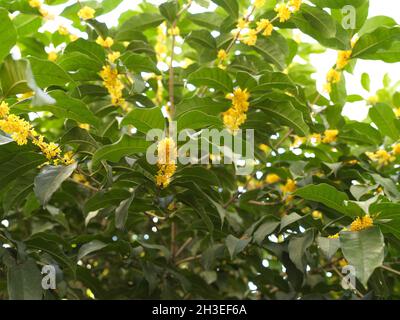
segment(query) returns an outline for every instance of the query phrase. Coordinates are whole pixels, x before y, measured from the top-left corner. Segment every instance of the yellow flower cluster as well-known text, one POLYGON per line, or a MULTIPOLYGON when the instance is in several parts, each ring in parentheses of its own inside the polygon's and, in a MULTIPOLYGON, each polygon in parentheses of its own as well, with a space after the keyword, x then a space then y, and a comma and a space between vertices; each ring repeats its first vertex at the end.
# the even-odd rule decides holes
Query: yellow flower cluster
POLYGON ((9 113, 9 105, 5 102, 0 102, 0 130, 10 135, 13 140, 19 145, 25 145, 28 143, 28 139, 31 139, 33 144, 39 147, 41 151, 49 161, 51 161, 56 165, 61 163, 65 165, 68 165, 74 162, 71 153, 67 153, 61 158, 61 150, 55 143, 48 143, 44 141, 44 137, 40 135, 34 130, 29 122, 16 115, 9 113))
POLYGON ((110 53, 109 53, 107 57, 108 57, 108 59, 111 63, 115 63, 116 60, 120 58, 120 53, 119 51, 115 51, 110 53))
POLYGON ((286 184, 281 186, 281 191, 284 193, 282 194, 291 193, 293 192, 297 189, 297 185, 295 181, 291 179, 288 179, 286 182, 286 184))
POLYGON ((82 19, 82 20, 86 20, 93 19, 95 15, 95 9, 92 8, 88 6, 83 6, 78 12, 78 17, 82 19))
POLYGON ((280 22, 282 23, 285 22, 290 19, 291 15, 290 7, 289 4, 284 3, 281 3, 277 4, 274 10, 277 12, 277 17, 278 17, 280 22))
POLYGON ((248 110, 249 104, 248 100, 250 95, 247 91, 247 89, 243 90, 240 88, 236 88, 233 93, 227 95, 226 98, 232 100, 232 107, 222 114, 223 116, 223 121, 226 128, 233 134, 235 134, 241 125, 245 122, 247 118, 246 113, 248 110))
POLYGON ((40 13, 43 17, 43 18, 50 19, 54 19, 54 15, 50 14, 46 9, 42 7, 42 2, 39 0, 29 0, 28 4, 33 8, 37 8, 40 13))
POLYGON ((97 40, 96 38, 96 43, 100 45, 105 48, 112 48, 110 47, 114 44, 114 40, 110 37, 106 37, 104 40, 101 36, 98 36, 97 40))
MULTIPOLYGON (((351 58, 352 52, 352 50, 346 50, 344 51, 339 51, 338 54, 336 62, 336 67, 333 69, 329 70, 328 74, 327 75, 327 81, 324 85, 324 91, 328 93, 331 93, 332 88, 332 84, 334 84, 340 81, 341 77, 341 73, 343 70, 348 64, 351 58)), ((357 39, 356 35, 351 41, 351 47, 353 48, 357 40, 357 39)))
POLYGON ((325 130, 324 134, 324 138, 322 140, 323 143, 327 143, 328 144, 336 141, 338 136, 339 132, 338 130, 325 130))
POLYGON ((48 53, 48 60, 53 62, 57 60, 58 56, 57 52, 53 51, 52 51, 48 53))
POLYGON ((366 152, 366 154, 372 161, 376 162, 381 166, 385 166, 396 160, 396 157, 389 152, 383 149, 381 149, 374 152, 366 152))
POLYGON ((155 47, 155 51, 157 56, 157 60, 160 61, 162 61, 165 56, 167 52, 166 40, 167 40, 166 34, 165 31, 166 27, 165 22, 164 23, 158 26, 157 31, 156 43, 155 47))
POLYGON ((125 99, 122 98, 122 92, 124 88, 124 86, 120 79, 120 75, 118 74, 118 70, 115 68, 113 68, 110 65, 104 66, 100 74, 101 78, 103 79, 103 83, 104 85, 107 89, 110 95, 112 100, 112 104, 116 106, 121 106, 125 103, 125 99))
POLYGON ((314 220, 318 220, 322 219, 323 215, 321 211, 317 210, 314 210, 311 214, 314 220))
POLYGON ((362 217, 358 217, 351 223, 350 227, 350 231, 360 231, 369 228, 373 226, 373 219, 368 215, 366 215, 362 217))
POLYGON ((166 137, 158 143, 157 149, 158 153, 158 160, 157 164, 159 169, 156 178, 156 184, 162 188, 164 188, 168 186, 174 173, 175 173, 176 169, 177 148, 175 142, 172 138, 166 137))
POLYGON ((268 184, 272 184, 276 183, 280 181, 280 177, 276 174, 272 173, 273 174, 268 174, 265 179, 265 182, 268 184))

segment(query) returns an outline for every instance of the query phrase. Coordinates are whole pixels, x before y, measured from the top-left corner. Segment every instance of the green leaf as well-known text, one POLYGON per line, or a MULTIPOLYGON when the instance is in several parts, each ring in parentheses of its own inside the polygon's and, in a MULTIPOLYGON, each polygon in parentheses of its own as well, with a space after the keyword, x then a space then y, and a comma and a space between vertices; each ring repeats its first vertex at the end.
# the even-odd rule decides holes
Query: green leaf
POLYGON ((273 232, 280 224, 280 222, 275 220, 272 220, 265 222, 258 227, 253 236, 253 239, 257 244, 261 245, 265 238, 273 232))
POLYGON ((333 257, 340 247, 340 239, 322 237, 318 237, 317 240, 318 246, 322 252, 326 257, 326 258, 330 260, 333 257))
POLYGON ((2 62, 4 58, 8 55, 12 47, 16 44, 17 36, 17 32, 10 18, 9 19, 9 15, 8 11, 3 8, 0 8, 0 22, 1 20, 0 29, 0 44, 1 42, 0 51, 0 63, 2 62))
POLYGON ((78 261, 82 259, 84 257, 88 255, 93 252, 100 250, 107 246, 107 244, 102 242, 98 240, 93 240, 81 246, 78 253, 77 259, 78 261))
POLYGON ((126 115, 122 121, 120 125, 132 125, 136 127, 140 132, 145 133, 152 129, 164 129, 165 121, 160 107, 155 107, 153 108, 135 108, 126 115))
POLYGON ((349 264, 355 268, 355 275, 366 288, 368 280, 375 269, 382 265, 384 258, 384 238, 379 228, 375 227, 356 232, 340 232, 340 242, 343 254, 349 264))
POLYGON ((129 191, 122 189, 115 189, 115 188, 108 191, 101 191, 97 193, 86 202, 84 206, 84 212, 86 213, 93 212, 100 209, 118 205, 121 201, 130 197, 131 195, 129 191))
POLYGON ((243 239, 239 239, 233 236, 234 235, 230 235, 226 238, 225 243, 227 247, 232 260, 237 254, 238 254, 244 250, 246 246, 250 243, 251 239, 252 238, 243 239))
POLYGON ((217 126, 221 125, 221 121, 219 117, 213 116, 197 110, 193 110, 185 113, 181 115, 177 120, 177 126, 179 131, 186 129, 192 129, 196 130, 197 129, 204 128, 212 126, 217 126))
POLYGON ((99 161, 106 160, 114 162, 118 162, 122 157, 132 155, 136 153, 141 153, 146 152, 147 148, 150 144, 150 143, 142 138, 138 137, 131 137, 126 135, 121 137, 121 139, 115 143, 110 145, 106 145, 98 149, 93 156, 92 162, 92 166, 95 167, 101 162, 99 161))
POLYGON ((399 139, 400 131, 396 123, 398 121, 392 109, 389 105, 382 103, 378 103, 372 107, 369 111, 369 116, 371 119, 379 129, 382 135, 387 136, 395 140, 399 139))
POLYGON ((213 2, 223 8, 228 14, 230 16, 235 19, 237 19, 239 14, 239 5, 237 1, 238 0, 212 0, 213 2))
POLYGON ((130 18, 122 24, 117 34, 116 38, 120 38, 124 33, 128 33, 133 30, 136 31, 143 31, 147 29, 156 27, 164 21, 164 17, 159 14, 153 13, 142 13, 134 16, 130 18))
POLYGON ((189 20, 196 24, 200 26, 208 29, 212 31, 215 30, 219 30, 221 23, 221 19, 223 19, 224 18, 220 15, 214 12, 202 12, 204 13, 188 14, 188 16, 189 20))
POLYGON ((105 61, 105 52, 103 48, 99 45, 97 43, 88 41, 83 39, 79 39, 75 41, 68 44, 64 51, 64 53, 68 53, 77 52, 84 54, 89 57, 96 61, 97 61, 98 64, 103 65, 105 61))
POLYGON ((274 32, 271 36, 267 37, 259 37, 253 49, 260 53, 265 60, 277 66, 279 70, 285 69, 286 65, 286 59, 289 51, 288 46, 286 40, 283 36, 276 32, 274 32))
POLYGON ((368 73, 363 73, 361 77, 361 82, 362 86, 366 91, 370 91, 370 78, 368 73))
POLYGON ((10 300, 41 300, 43 295, 42 284, 42 277, 40 271, 37 266, 33 259, 29 259, 21 264, 17 264, 13 266, 8 268, 7 277, 8 289, 8 293, 10 300))
POLYGON ((309 132, 308 125, 305 123, 302 112, 294 108, 291 102, 274 102, 264 106, 258 106, 261 110, 283 125, 287 126, 294 129, 297 134, 301 136, 307 136, 309 132))
POLYGON ((288 215, 283 216, 281 220, 280 227, 280 231, 281 231, 288 226, 293 223, 297 221, 302 219, 304 217, 294 212, 288 215))
POLYGON ((0 167, 0 179, 1 183, 0 185, 0 189, 2 189, 8 185, 12 181, 16 179, 27 172, 35 168, 39 165, 45 162, 45 158, 41 155, 37 153, 24 151, 26 152, 18 152, 14 155, 10 157, 7 161, 3 162, 0 167))
POLYGON ((377 52, 380 49, 389 49, 392 44, 394 40, 400 40, 400 27, 396 26, 391 28, 387 27, 380 27, 371 32, 360 37, 360 38, 356 43, 353 49, 352 54, 352 58, 359 58, 363 59, 366 55, 377 52))
POLYGON ((118 207, 116 208, 115 217, 115 222, 116 228, 121 229, 123 229, 125 225, 128 215, 129 208, 131 205, 134 198, 134 194, 132 194, 132 196, 127 199, 122 201, 118 207))
POLYGON ((52 113, 57 117, 63 119, 71 119, 76 121, 79 123, 85 123, 90 124, 94 126, 98 126, 99 120, 95 116, 88 108, 86 104, 80 100, 72 98, 62 91, 52 91, 51 96, 56 101, 54 105, 49 105, 37 106, 32 109, 35 111, 48 111, 52 113))
POLYGON ((77 164, 75 163, 68 166, 45 166, 35 179, 34 184, 34 191, 36 196, 42 205, 45 206, 49 201, 54 193, 59 189, 61 185, 73 172, 76 168, 77 164))
POLYGON ((339 191, 335 188, 327 184, 319 184, 317 185, 308 185, 295 191, 294 195, 298 196, 306 200, 312 201, 316 202, 321 203, 328 207, 346 215, 350 213, 345 203, 349 200, 348 196, 344 193, 339 191))
POLYGON ((305 4, 302 4, 301 8, 301 12, 303 16, 314 29, 318 30, 321 35, 326 38, 333 38, 336 34, 336 24, 334 19, 327 13, 323 10, 316 7, 312 7, 305 4))
POLYGON ((207 114, 216 116, 225 111, 230 107, 231 103, 227 98, 222 101, 217 101, 211 98, 207 97, 202 98, 195 96, 190 98, 184 99, 178 104, 176 106, 176 111, 175 116, 178 118, 185 113, 193 110, 197 110, 207 114))
POLYGON ((153 72, 157 74, 161 74, 153 60, 149 57, 145 55, 138 54, 130 52, 127 52, 121 56, 121 59, 125 65, 128 69, 139 73, 142 72, 153 72))
POLYGON ((216 89, 222 91, 226 93, 233 91, 233 85, 232 81, 227 72, 218 68, 210 68, 204 67, 190 74, 188 78, 189 82, 197 86, 202 86, 202 85, 216 89))
POLYGON ((65 72, 62 68, 52 61, 39 59, 31 56, 30 60, 33 74, 38 85, 40 87, 44 88, 52 86, 58 86, 65 87, 69 83, 74 82, 70 75, 65 72))
POLYGON ((304 273, 306 268, 305 263, 305 258, 304 256, 306 251, 312 244, 314 239, 314 235, 313 231, 308 231, 301 235, 302 236, 291 237, 288 246, 289 256, 292 261, 298 269, 304 273))
POLYGON ((335 8, 340 9, 347 5, 350 5, 354 7, 358 7, 362 5, 366 0, 311 0, 311 2, 322 8, 335 8))
POLYGON ((172 0, 162 3, 159 7, 160 12, 169 22, 173 22, 176 19, 178 11, 178 3, 176 0, 172 0))

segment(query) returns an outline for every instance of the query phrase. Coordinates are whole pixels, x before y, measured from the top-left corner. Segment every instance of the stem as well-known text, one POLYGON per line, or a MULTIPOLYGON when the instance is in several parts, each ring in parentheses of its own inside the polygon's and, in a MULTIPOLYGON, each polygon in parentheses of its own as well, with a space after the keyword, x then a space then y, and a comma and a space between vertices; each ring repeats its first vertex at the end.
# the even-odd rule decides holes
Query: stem
POLYGON ((193 238, 191 237, 189 237, 185 242, 177 251, 175 255, 175 257, 178 257, 188 245, 192 242, 193 238))
POLYGON ((393 273, 397 275, 400 275, 400 271, 393 269, 391 267, 384 265, 382 265, 381 268, 388 271, 393 273))
POLYGON ((169 89, 169 98, 171 119, 173 116, 175 112, 174 95, 174 70, 173 66, 174 52, 176 37, 174 33, 174 30, 176 26, 177 22, 177 20, 175 20, 172 25, 172 38, 171 51, 169 67, 169 83, 168 81, 169 89))
POLYGON ((194 256, 186 258, 185 258, 176 262, 176 265, 180 265, 180 264, 188 262, 199 259, 200 257, 201 259, 201 255, 196 255, 198 256, 194 256))
MULTIPOLYGON (((351 285, 351 283, 348 284, 351 289, 355 292, 358 297, 362 298, 364 297, 362 293, 356 288, 351 285)), ((342 279, 344 278, 343 274, 334 266, 332 266, 332 268, 338 276, 342 279)))

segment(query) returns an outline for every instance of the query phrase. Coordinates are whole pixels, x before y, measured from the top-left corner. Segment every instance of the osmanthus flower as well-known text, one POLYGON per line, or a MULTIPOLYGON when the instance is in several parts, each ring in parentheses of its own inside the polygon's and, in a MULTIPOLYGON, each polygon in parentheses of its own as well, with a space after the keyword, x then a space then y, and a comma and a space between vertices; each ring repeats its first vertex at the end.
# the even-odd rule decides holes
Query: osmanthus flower
POLYGON ((82 19, 82 20, 86 20, 93 19, 95 15, 95 9, 92 8, 88 6, 83 6, 78 12, 78 17, 82 19))
POLYGON ((257 26, 257 28, 256 29, 258 33, 262 32, 262 36, 263 35, 267 37, 271 35, 273 31, 273 24, 267 19, 262 19, 256 22, 257 26))
POLYGON ((331 143, 336 141, 339 133, 339 131, 335 129, 331 129, 329 130, 325 130, 324 134, 324 138, 322 140, 323 143, 331 143))
POLYGON ((350 231, 360 231, 369 228, 373 226, 373 219, 369 216, 371 215, 364 215, 366 216, 358 217, 351 223, 350 227, 350 231))
POLYGON ((348 50, 346 51, 340 51, 339 50, 337 59, 336 64, 337 69, 341 70, 345 68, 349 62, 352 52, 352 50, 348 50))
POLYGON ((113 63, 118 59, 120 58, 120 54, 121 55, 119 51, 116 51, 109 53, 107 57, 110 62, 113 63))
POLYGON ((3 101, 0 104, 0 119, 3 118, 4 118, 9 115, 9 107, 8 103, 7 103, 3 101))
POLYGON ((69 31, 65 26, 61 25, 58 28, 58 33, 61 35, 65 35, 63 36, 69 35, 69 31))
POLYGON ((322 138, 320 133, 315 133, 311 134, 308 138, 309 140, 312 144, 319 144, 321 142, 322 138))
POLYGON ((178 36, 180 35, 180 31, 179 27, 175 26, 173 27, 168 29, 168 34, 172 36, 178 36))
POLYGON ((374 105, 378 103, 379 101, 379 100, 378 96, 374 95, 367 98, 367 104, 370 105, 374 105))
POLYGON ((292 193, 293 192, 297 189, 297 185, 295 181, 291 179, 288 179, 286 182, 286 184, 281 186, 281 190, 284 195, 288 193, 292 193))
POLYGON ((397 156, 398 155, 400 155, 400 143, 398 143, 392 146, 392 150, 393 154, 397 156))
POLYGON ((257 40, 257 30, 255 29, 247 29, 247 32, 245 33, 241 33, 239 40, 245 44, 249 46, 253 46, 256 44, 257 40))
POLYGON ((98 36, 97 40, 96 38, 96 43, 100 45, 105 48, 109 48, 114 44, 114 40, 110 37, 106 37, 104 40, 101 36, 98 36))
POLYGON ((227 53, 224 49, 220 49, 218 52, 218 55, 217 56, 219 60, 224 61, 225 61, 227 57, 227 53))
POLYGON ((29 2, 28 2, 31 7, 34 8, 40 8, 42 4, 43 3, 39 0, 29 0, 29 2))
POLYGON ((42 7, 41 8, 40 6, 39 11, 43 18, 50 20, 53 20, 55 18, 54 15, 49 12, 49 11, 42 7))
POLYGON ((341 73, 334 69, 330 69, 327 74, 326 79, 328 83, 333 83, 331 84, 338 83, 340 81, 341 77, 341 73))
POLYGON ((250 98, 250 94, 247 91, 247 89, 243 90, 240 88, 236 88, 233 93, 227 95, 226 98, 232 100, 232 107, 222 114, 225 127, 233 134, 236 134, 241 125, 246 121, 247 117, 246 113, 248 110, 249 104, 248 99, 250 98))
POLYGON ((53 51, 52 51, 48 53, 48 60, 53 62, 57 60, 58 56, 57 52, 53 51))
POLYGON ((278 17, 280 22, 282 23, 287 21, 290 19, 291 15, 290 6, 287 4, 282 2, 282 3, 277 4, 274 10, 277 12, 277 17, 278 17))
POLYGON ((265 181, 268 184, 273 184, 278 182, 282 179, 276 174, 272 173, 266 176, 265 181))
POLYGON ((32 127, 30 123, 13 114, 7 115, 4 119, 0 119, 0 129, 6 133, 11 135, 11 138, 19 145, 23 145, 27 144, 28 138, 32 127))
POLYGON ((104 85, 107 89, 110 95, 112 100, 112 104, 116 106, 120 106, 124 104, 126 102, 125 101, 122 97, 122 92, 124 88, 124 86, 120 79, 117 68, 113 68, 109 65, 105 66, 103 66, 103 68, 100 74, 101 78, 103 79, 103 83, 104 85))
POLYGON ((372 161, 376 162, 381 166, 385 166, 396 160, 396 157, 391 154, 387 151, 383 149, 381 149, 374 152, 366 152, 366 154, 372 161))
POLYGON ((158 158, 157 165, 159 169, 156 178, 156 183, 158 187, 164 188, 168 186, 176 170, 177 148, 175 142, 172 138, 166 137, 159 142, 157 148, 157 152, 158 158))
POLYGON ((291 6, 292 12, 296 12, 299 11, 302 4, 302 0, 290 0, 289 3, 290 8, 291 6))
POLYGON ((255 0, 254 2, 254 6, 257 10, 258 9, 264 6, 265 4, 265 0, 255 0))
POLYGON ((314 210, 311 214, 314 220, 318 220, 322 219, 323 215, 321 211, 317 210, 314 210))

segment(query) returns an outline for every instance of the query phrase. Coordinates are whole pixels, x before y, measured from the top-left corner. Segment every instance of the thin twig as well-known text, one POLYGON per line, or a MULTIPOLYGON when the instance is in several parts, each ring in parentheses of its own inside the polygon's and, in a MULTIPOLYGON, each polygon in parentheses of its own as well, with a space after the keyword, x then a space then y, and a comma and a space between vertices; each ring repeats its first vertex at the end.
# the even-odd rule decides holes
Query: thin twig
POLYGON ((176 262, 176 265, 180 265, 180 264, 188 262, 199 259, 200 257, 201 259, 201 255, 195 255, 197 256, 188 257, 183 259, 176 262))
MULTIPOLYGON (((351 289, 355 292, 358 297, 362 298, 364 297, 362 293, 355 287, 353 287, 351 283, 348 283, 348 284, 350 288, 351 289)), ((337 274, 341 279, 344 279, 344 277, 342 273, 333 265, 332 264, 332 268, 337 274)))
POLYGON ((388 266, 384 265, 382 265, 381 268, 388 271, 393 273, 397 275, 400 275, 400 271, 394 269, 388 266))
POLYGON ((185 242, 177 251, 175 255, 175 258, 179 256, 188 245, 192 242, 193 238, 191 237, 189 237, 185 242))

